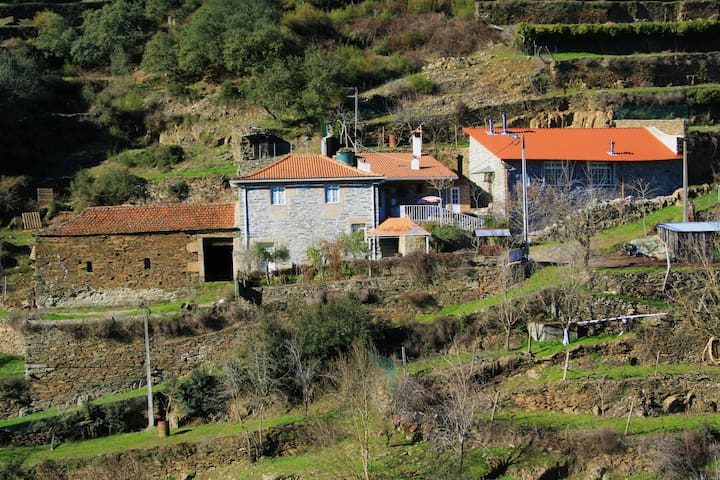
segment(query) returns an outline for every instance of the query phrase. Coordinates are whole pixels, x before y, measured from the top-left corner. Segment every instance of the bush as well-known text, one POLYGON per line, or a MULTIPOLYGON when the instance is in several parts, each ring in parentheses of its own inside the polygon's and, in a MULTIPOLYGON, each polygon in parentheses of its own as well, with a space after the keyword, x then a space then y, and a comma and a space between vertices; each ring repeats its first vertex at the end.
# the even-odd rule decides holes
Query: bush
POLYGON ((189 187, 187 183, 183 180, 178 180, 169 184, 167 188, 169 196, 170 196, 179 201, 183 201, 187 199, 189 195, 189 187))
POLYGON ((220 406, 217 400, 217 395, 218 383, 216 378, 207 371, 202 369, 194 369, 187 380, 178 387, 178 395, 187 416, 207 420, 211 419, 218 411, 220 406))
POLYGON ((366 308, 356 300, 348 297, 331 299, 326 303, 317 303, 309 307, 301 313, 295 323, 297 333, 303 353, 309 357, 327 359, 335 358, 339 353, 346 351, 355 339, 367 340, 370 335, 369 322, 370 318, 366 308))
POLYGON ((88 170, 79 170, 70 186, 72 204, 77 210, 88 206, 107 205, 118 205, 133 200, 138 200, 146 197, 146 191, 147 181, 130 173, 126 168, 115 167, 94 175, 88 170))
POLYGON ((424 284, 430 283, 438 261, 437 254, 425 254, 424 252, 416 251, 404 256, 400 260, 400 268, 407 272, 412 277, 417 281, 424 284))
POLYGON ((449 225, 441 224, 428 224, 427 229, 431 234, 430 242, 437 252, 450 252, 462 248, 469 241, 466 232, 460 228, 449 225))

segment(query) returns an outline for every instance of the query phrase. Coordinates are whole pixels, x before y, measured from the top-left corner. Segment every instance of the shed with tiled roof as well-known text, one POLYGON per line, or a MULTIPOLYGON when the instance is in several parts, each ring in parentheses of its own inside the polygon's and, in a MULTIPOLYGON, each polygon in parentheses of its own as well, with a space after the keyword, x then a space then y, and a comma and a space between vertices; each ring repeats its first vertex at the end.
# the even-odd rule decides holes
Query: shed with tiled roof
POLYGON ((36 236, 36 292, 39 304, 62 304, 66 302, 101 304, 121 301, 134 302, 142 298, 149 301, 174 298, 178 291, 186 289, 205 281, 232 280, 238 264, 234 254, 238 233, 236 226, 235 204, 158 204, 91 207, 69 221, 38 232, 36 236))

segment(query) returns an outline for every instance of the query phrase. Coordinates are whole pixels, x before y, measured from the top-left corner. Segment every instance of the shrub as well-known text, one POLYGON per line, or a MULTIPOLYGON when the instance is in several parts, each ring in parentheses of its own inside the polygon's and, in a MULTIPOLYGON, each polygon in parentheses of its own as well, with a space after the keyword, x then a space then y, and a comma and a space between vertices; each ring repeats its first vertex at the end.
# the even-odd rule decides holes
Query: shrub
POLYGON ((189 195, 189 187, 187 183, 183 180, 178 180, 169 184, 167 188, 168 195, 179 201, 183 201, 187 199, 189 195))
POLYGON ((429 293, 422 291, 418 291, 414 292, 407 292, 402 295, 402 299, 406 304, 421 308, 435 305, 435 299, 429 293))
POLYGON ((435 86, 425 75, 420 73, 416 73, 411 75, 407 77, 407 81, 411 90, 416 93, 431 94, 434 90, 435 86))
POLYGON ((217 379, 207 371, 202 369, 194 369, 187 380, 178 387, 178 395, 187 416, 207 420, 217 413, 220 406, 216 400, 218 384, 217 379))
POLYGON ((424 252, 416 251, 406 255, 400 259, 400 268, 406 272, 417 281, 425 284, 431 281, 437 262, 437 254, 425 254, 424 252))
POLYGON ((304 354, 312 358, 320 358, 327 359, 334 358, 340 353, 347 350, 355 339, 367 340, 370 334, 369 323, 370 317, 366 309, 358 301, 348 297, 330 299, 325 303, 318 303, 309 307, 300 314, 295 323, 298 337, 304 354))
POLYGON ((79 209, 89 206, 104 205, 116 205, 125 203, 131 200, 143 199, 147 194, 146 189, 147 181, 130 173, 125 167, 115 167, 94 175, 88 170, 79 170, 70 186, 73 207, 79 209))
POLYGON ((427 228, 431 235, 430 241, 434 248, 439 252, 448 252, 456 250, 463 247, 468 242, 468 238, 465 231, 457 227, 443 224, 428 224, 427 228))
POLYGON ((31 405, 31 400, 29 387, 29 383, 24 378, 9 378, 0 380, 0 399, 2 399, 3 403, 11 403, 18 407, 25 407, 31 405))

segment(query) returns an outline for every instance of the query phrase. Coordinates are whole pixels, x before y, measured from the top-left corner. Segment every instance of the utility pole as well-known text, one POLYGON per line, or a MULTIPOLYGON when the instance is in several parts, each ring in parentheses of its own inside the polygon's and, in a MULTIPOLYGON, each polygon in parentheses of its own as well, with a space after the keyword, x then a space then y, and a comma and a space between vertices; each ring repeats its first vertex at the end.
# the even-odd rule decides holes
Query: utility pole
POLYGON ((687 128, 685 128, 685 134, 683 138, 683 222, 688 222, 689 220, 688 179, 688 172, 687 149, 687 128))
POLYGON ((140 305, 144 312, 144 331, 146 362, 147 397, 148 409, 148 429, 154 428, 154 413, 153 404, 152 381, 150 358, 149 330, 148 323, 148 319, 149 309, 144 299, 140 305))
POLYGON ((527 258, 529 255, 529 221, 528 217, 529 215, 528 206, 526 172, 527 168, 526 161, 526 152, 524 134, 521 134, 521 165, 522 187, 522 198, 523 220, 523 231, 524 253, 527 258))
POLYGON ((354 89, 354 94, 348 96, 354 99, 354 122, 353 145, 353 150, 356 155, 358 151, 358 118, 359 112, 358 97, 359 99, 358 91, 358 87, 350 87, 354 89))

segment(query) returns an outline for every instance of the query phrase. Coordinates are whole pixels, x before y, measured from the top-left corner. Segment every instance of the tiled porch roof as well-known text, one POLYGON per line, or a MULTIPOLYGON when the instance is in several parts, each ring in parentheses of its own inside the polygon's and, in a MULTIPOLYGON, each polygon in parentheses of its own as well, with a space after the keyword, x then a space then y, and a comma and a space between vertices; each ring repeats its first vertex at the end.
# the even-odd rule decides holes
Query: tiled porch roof
POLYGON ((393 217, 387 219, 374 229, 370 231, 367 235, 371 237, 390 237, 413 236, 420 236, 427 237, 431 234, 408 218, 404 217, 400 218, 393 217))
POLYGON ((384 176, 389 180, 411 179, 424 180, 428 180, 438 178, 444 178, 457 179, 457 175, 449 168, 432 156, 428 155, 420 155, 420 168, 416 170, 411 169, 411 162, 414 154, 407 152, 362 152, 358 154, 359 162, 365 161, 370 164, 370 170, 375 173, 384 176))
POLYGON ((247 183, 267 181, 296 180, 341 179, 368 179, 379 178, 375 173, 365 172, 332 158, 323 155, 305 154, 291 154, 277 161, 266 167, 235 180, 238 183, 247 183))

